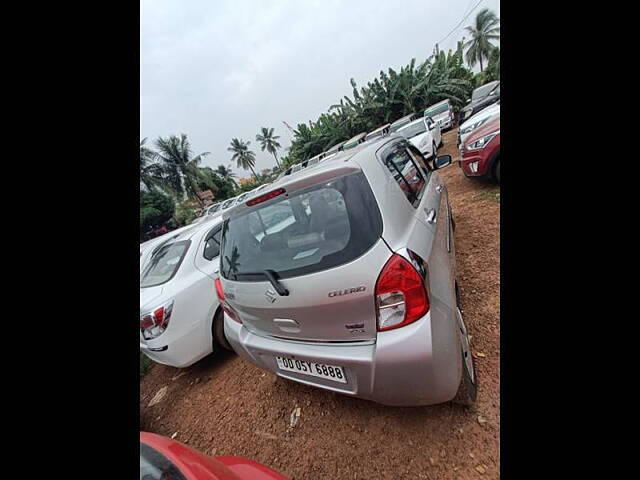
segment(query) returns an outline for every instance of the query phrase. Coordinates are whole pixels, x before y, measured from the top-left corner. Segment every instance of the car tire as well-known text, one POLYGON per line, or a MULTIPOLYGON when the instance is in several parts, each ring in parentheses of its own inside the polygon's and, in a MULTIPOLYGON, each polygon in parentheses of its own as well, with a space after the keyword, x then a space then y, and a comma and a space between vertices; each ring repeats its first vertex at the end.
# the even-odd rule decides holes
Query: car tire
POLYGON ((212 327, 213 341, 214 345, 213 347, 215 351, 217 345, 227 350, 234 351, 226 338, 224 331, 224 316, 222 308, 219 308, 214 316, 212 327))
POLYGON ((434 161, 437 157, 437 147, 434 142, 433 144, 432 142, 432 155, 434 161))
MULTIPOLYGON (((478 382, 478 377, 474 359, 472 354, 470 344, 469 346, 467 354, 471 356, 471 363, 474 374, 474 379, 472 380, 470 373, 468 370, 464 350, 461 346, 462 373, 458 390, 452 402, 466 406, 470 406, 474 404, 477 398, 478 382)), ((462 307, 461 304, 461 294, 457 279, 455 285, 455 294, 457 307, 461 314, 462 307)), ((464 331, 461 326, 460 330, 462 335, 467 335, 465 326, 464 331)))
POLYGON ((494 169, 494 179, 498 182, 496 183, 500 184, 500 162, 499 158, 496 162, 494 169))
POLYGON ((475 374, 475 382, 472 381, 466 365, 464 354, 461 348, 462 362, 462 373, 460 383, 456 395, 451 402, 466 406, 470 406, 474 404, 477 398, 478 380, 474 359, 470 350, 467 354, 471 356, 471 360, 475 374))

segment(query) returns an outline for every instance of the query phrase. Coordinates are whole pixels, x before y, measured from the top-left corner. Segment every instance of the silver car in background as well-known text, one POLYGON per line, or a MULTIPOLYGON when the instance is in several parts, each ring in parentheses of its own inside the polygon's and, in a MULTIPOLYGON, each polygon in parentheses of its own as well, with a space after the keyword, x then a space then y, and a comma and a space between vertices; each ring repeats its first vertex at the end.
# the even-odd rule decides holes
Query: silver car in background
POLYGON ((430 167, 418 149, 400 135, 394 134, 361 145, 278 180, 267 189, 223 214, 220 271, 215 287, 224 312, 225 337, 238 354, 256 365, 289 380, 385 404, 404 406, 428 405, 452 400, 467 405, 474 403, 477 389, 474 367, 457 293, 453 221, 446 188, 436 170, 452 163, 448 154, 432 160, 430 167))

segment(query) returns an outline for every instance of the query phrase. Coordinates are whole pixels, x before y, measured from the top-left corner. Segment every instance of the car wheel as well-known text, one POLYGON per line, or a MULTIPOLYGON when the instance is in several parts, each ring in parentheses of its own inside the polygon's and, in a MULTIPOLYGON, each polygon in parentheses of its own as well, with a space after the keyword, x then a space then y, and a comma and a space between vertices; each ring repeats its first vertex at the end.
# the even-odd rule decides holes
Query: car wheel
POLYGON ((437 147, 434 142, 433 144, 432 142, 432 154, 434 161, 437 157, 437 147))
POLYGON ((460 317, 461 346, 462 366, 462 373, 458 390, 452 401, 455 403, 467 406, 472 406, 475 402, 477 397, 478 381, 475 368, 475 364, 468 339, 468 335, 462 319, 462 315, 458 310, 460 317))
POLYGON ((213 321, 212 330, 214 342, 214 351, 215 351, 216 344, 227 350, 234 351, 226 338, 224 331, 224 320, 223 311, 220 307, 214 317, 213 321))
POLYGON ((494 168, 494 177, 498 184, 500 183, 500 160, 498 159, 494 168))

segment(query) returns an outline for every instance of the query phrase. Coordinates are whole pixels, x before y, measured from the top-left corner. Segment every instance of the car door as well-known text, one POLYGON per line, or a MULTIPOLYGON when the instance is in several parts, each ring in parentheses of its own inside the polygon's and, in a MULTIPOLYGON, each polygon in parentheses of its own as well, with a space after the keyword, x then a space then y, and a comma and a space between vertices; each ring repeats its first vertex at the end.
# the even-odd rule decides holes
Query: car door
MULTIPOLYGON (((453 241, 450 218, 450 212, 446 187, 437 172, 429 171, 427 181, 418 214, 418 219, 421 225, 416 225, 408 246, 426 260, 429 268, 429 286, 431 294, 436 301, 439 309, 443 315, 453 319, 456 304, 455 297, 455 269, 453 241), (422 226, 426 227, 425 231, 422 226)), ((425 165, 427 169, 432 170, 433 160, 427 162, 417 149, 411 147, 407 149, 417 163, 425 165)))

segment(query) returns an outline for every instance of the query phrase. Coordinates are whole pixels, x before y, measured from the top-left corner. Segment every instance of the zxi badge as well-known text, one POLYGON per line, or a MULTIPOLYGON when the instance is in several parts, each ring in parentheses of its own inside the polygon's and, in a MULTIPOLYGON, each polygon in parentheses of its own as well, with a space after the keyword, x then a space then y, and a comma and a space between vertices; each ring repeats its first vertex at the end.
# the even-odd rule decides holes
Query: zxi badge
POLYGON ((270 288, 266 290, 265 295, 268 300, 272 303, 274 303, 277 297, 276 294, 277 293, 270 288))

